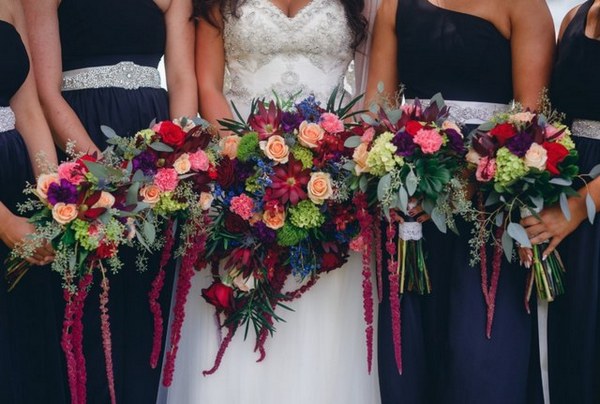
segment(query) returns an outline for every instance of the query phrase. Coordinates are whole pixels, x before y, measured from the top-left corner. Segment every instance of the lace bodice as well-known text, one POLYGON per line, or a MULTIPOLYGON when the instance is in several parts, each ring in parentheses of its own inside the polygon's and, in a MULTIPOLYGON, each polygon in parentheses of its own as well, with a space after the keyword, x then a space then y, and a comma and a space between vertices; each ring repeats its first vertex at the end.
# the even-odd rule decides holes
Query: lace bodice
POLYGON ((339 1, 327 0, 313 0, 291 18, 269 0, 247 0, 239 9, 239 18, 226 16, 224 27, 224 40, 226 64, 229 75, 229 84, 225 91, 225 96, 241 110, 247 112, 251 99, 257 97, 272 98, 274 92, 281 97, 286 97, 299 92, 303 95, 314 94, 319 101, 326 102, 333 89, 339 85, 343 85, 344 76, 353 57, 352 36, 343 6, 339 1))

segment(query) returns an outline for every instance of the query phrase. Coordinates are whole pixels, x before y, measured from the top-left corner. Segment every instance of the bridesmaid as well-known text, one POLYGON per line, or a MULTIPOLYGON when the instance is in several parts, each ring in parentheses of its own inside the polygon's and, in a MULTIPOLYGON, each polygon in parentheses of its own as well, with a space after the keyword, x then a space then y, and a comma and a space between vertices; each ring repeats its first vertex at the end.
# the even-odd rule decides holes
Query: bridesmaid
MULTIPOLYGON (((548 249, 543 254, 548 254, 558 245, 567 270, 566 277, 566 293, 549 306, 549 369, 551 402, 556 403, 600 403, 600 224, 597 218, 593 226, 588 222, 585 197, 589 194, 600 209, 600 177, 579 190, 580 197, 569 198, 569 204, 572 217, 568 222, 556 205, 541 212, 542 224, 532 217, 524 222, 532 242, 538 243, 551 238, 548 249)), ((558 54, 552 79, 551 94, 553 106, 567 115, 580 156, 580 171, 587 174, 595 165, 600 164, 600 109, 596 98, 600 90, 600 78, 597 71, 600 64, 600 1, 589 0, 569 12, 563 21, 559 36, 558 54)))
MULTIPOLYGON (((61 319, 59 310, 53 310, 55 301, 60 303, 61 296, 48 287, 49 283, 59 278, 47 268, 32 267, 11 292, 6 291, 8 286, 4 279, 6 269, 4 263, 11 249, 27 237, 34 229, 27 219, 18 215, 16 205, 24 200, 23 190, 28 182, 33 182, 42 169, 36 164, 32 164, 29 156, 36 156, 43 152, 48 165, 56 164, 56 156, 51 135, 37 97, 35 83, 26 48, 25 22, 20 2, 16 0, 0 0, 0 53, 4 57, 0 67, 0 193, 0 319, 0 390, 2 403, 40 403, 52 396, 55 403, 66 403, 62 374, 63 363, 59 345, 60 334, 56 331, 61 319)), ((46 246, 37 250, 29 262, 35 265, 49 264, 54 254, 50 247, 46 246)))
MULTIPOLYGON (((442 235, 429 224, 424 228, 428 249, 437 251, 427 259, 434 292, 429 296, 404 296, 402 301, 404 374, 399 377, 394 358, 388 297, 380 309, 379 363, 382 400, 384 404, 407 401, 413 403, 524 403, 528 401, 529 376, 539 383, 539 364, 530 365, 530 356, 536 357, 536 322, 522 308, 526 272, 516 265, 503 261, 495 310, 495 320, 491 340, 486 338, 486 306, 482 293, 480 269, 469 266, 469 226, 459 222, 461 236, 442 235)), ((378 82, 383 82, 385 91, 392 94, 403 82, 406 98, 428 99, 440 91, 451 107, 451 113, 463 124, 477 124, 506 108, 506 104, 514 98, 530 109, 536 108, 542 89, 549 81, 554 43, 553 23, 548 8, 543 0, 478 1, 458 0, 383 0, 377 16, 373 41, 367 95, 367 100, 375 100, 378 82)), ((488 257, 493 256, 489 245, 488 257)))
MULTIPOLYGON (((106 140, 99 127, 106 124, 121 135, 130 136, 149 125, 151 121, 197 115, 197 95, 194 68, 194 27, 191 1, 185 0, 25 0, 25 4, 41 101, 59 147, 64 150, 68 140, 74 140, 78 151, 97 152, 105 148, 106 140), (169 94, 161 86, 157 65, 164 54, 169 94)), ((123 251, 124 269, 111 279, 110 311, 113 341, 113 356, 117 403, 152 403, 156 400, 161 366, 151 370, 149 360, 152 348, 153 322, 148 303, 148 292, 158 269, 158 254, 151 256, 146 271, 140 274, 134 250, 123 251)), ((89 402, 105 403, 110 401, 104 366, 98 306, 99 284, 96 280, 90 292, 84 315, 84 352, 87 364, 87 394, 89 402)), ((167 316, 174 270, 169 270, 161 296, 163 316, 167 316)))

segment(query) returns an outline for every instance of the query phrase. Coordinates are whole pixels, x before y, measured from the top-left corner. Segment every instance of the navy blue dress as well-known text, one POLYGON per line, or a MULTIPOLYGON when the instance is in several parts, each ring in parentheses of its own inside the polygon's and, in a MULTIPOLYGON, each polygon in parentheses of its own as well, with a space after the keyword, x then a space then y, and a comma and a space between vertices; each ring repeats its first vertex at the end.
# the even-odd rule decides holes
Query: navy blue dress
MULTIPOLYGON (((399 377, 395 364, 390 321, 390 311, 387 296, 380 310, 379 356, 380 384, 383 404, 410 403, 454 403, 458 404, 499 403, 523 404, 528 402, 529 386, 538 382, 539 365, 536 366, 537 344, 535 319, 526 313, 523 303, 526 272, 518 266, 503 259, 496 301, 495 318, 491 340, 486 338, 486 305, 482 292, 480 266, 469 266, 469 248, 470 228, 466 223, 458 221, 460 236, 439 233, 431 222, 424 225, 425 248, 429 253, 427 261, 432 283, 432 293, 427 296, 405 294, 402 301, 403 375, 399 377), (529 383, 530 369, 535 380, 529 383)), ((508 103, 513 98, 510 41, 501 34, 492 23, 479 17, 438 7, 425 0, 398 0, 396 31, 398 44, 397 65, 399 81, 405 85, 405 98, 429 99, 439 91, 446 100, 496 103, 508 103)), ((491 245, 488 249, 488 273, 491 273, 492 250, 491 245)))
MULTIPOLYGON (((549 369, 551 402, 556 403, 572 403, 591 404, 600 402, 600 223, 597 218, 593 226, 586 219, 559 247, 566 269, 566 293, 549 306, 549 369)), ((600 110, 596 97, 600 91, 600 78, 597 71, 600 64, 600 41, 585 37, 585 30, 588 13, 594 1, 590 0, 581 5, 566 30, 560 42, 552 81, 551 94, 553 105, 560 111, 566 113, 569 120, 580 119, 600 121, 600 110)), ((595 138, 574 136, 580 158, 580 171, 586 173, 600 162, 600 131, 595 138)))
MULTIPOLYGON (((164 14, 153 0, 62 0, 58 11, 63 71, 90 67, 114 65, 126 61, 142 66, 157 67, 165 49, 166 31, 164 14)), ((155 403, 162 364, 152 370, 149 364, 152 349, 153 321, 148 302, 148 293, 158 270, 158 255, 151 256, 144 273, 138 271, 135 251, 124 250, 121 257, 125 265, 118 275, 110 277, 111 286, 109 306, 113 346, 113 358, 117 403, 155 403)), ((106 145, 106 139, 99 129, 101 125, 109 126, 122 136, 131 136, 141 129, 147 128, 151 122, 169 119, 168 98, 164 89, 142 87, 135 90, 112 87, 63 91, 63 96, 78 116, 94 142, 102 150, 106 145)), ((84 313, 84 351, 87 367, 87 403, 110 403, 106 378, 100 329, 99 300, 99 276, 89 294, 84 313)), ((164 321, 166 325, 174 272, 169 269, 161 297, 164 321)))
MULTIPOLYGON (((52 403, 67 403, 64 363, 60 346, 60 327, 62 319, 62 301, 59 276, 48 268, 33 267, 9 293, 4 276, 6 270, 4 262, 9 253, 8 248, 0 242, 0 403, 31 404, 47 402, 48 397, 52 397, 52 403)), ((33 182, 34 178, 30 160, 23 140, 16 129, 0 132, 0 200, 12 213, 18 214, 16 205, 26 199, 22 192, 28 182, 33 182)), ((0 107, 8 107, 10 100, 22 85, 29 71, 29 59, 19 34, 11 24, 0 20, 0 52, 4 60, 0 64, 0 107)))

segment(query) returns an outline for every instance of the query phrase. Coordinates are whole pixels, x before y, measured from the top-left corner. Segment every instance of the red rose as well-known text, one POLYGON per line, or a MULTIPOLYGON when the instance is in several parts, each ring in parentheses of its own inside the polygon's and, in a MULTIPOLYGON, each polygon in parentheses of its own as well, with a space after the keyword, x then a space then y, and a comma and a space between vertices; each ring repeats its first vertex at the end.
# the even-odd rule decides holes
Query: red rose
POLYGON ((233 310, 234 306, 234 297, 232 288, 220 282, 214 282, 210 287, 202 290, 202 297, 210 304, 214 305, 218 310, 229 311, 233 310))
POLYGON ((414 137, 417 133, 419 130, 423 129, 423 125, 419 122, 417 121, 411 120, 406 123, 405 129, 407 133, 414 137))
POLYGON ((183 145, 185 141, 186 134, 181 128, 170 121, 163 121, 156 125, 153 129, 156 132, 161 135, 162 142, 168 145, 175 147, 179 147, 183 145))
POLYGON ((233 185, 235 181, 235 165, 233 161, 228 157, 223 157, 220 161, 217 170, 217 181, 220 186, 224 188, 227 188, 233 185))
POLYGON ((93 155, 88 154, 81 156, 78 160, 77 158, 76 163, 80 166, 83 173, 87 173, 89 171, 86 165, 85 166, 85 162, 97 162, 98 160, 95 151, 93 155))
POLYGON ((569 155, 569 151, 561 144, 557 143, 545 142, 542 146, 546 149, 547 155, 546 170, 554 175, 558 175, 559 171, 557 166, 569 155))
POLYGON ((508 123, 504 123, 495 126, 489 133, 496 138, 500 146, 504 146, 505 143, 511 138, 515 136, 517 132, 513 125, 508 123))

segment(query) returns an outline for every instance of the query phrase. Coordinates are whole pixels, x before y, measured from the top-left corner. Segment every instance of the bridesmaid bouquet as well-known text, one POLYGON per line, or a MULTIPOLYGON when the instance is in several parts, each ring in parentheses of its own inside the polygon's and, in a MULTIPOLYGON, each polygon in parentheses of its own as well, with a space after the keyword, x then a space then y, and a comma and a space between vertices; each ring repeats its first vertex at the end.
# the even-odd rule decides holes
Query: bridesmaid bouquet
POLYGON ((349 184, 350 174, 341 168, 351 157, 351 151, 344 147, 344 141, 351 135, 350 129, 344 122, 356 100, 334 109, 335 93, 324 110, 311 96, 298 103, 254 100, 249 120, 227 120, 220 123, 234 133, 221 140, 218 155, 217 174, 213 205, 213 217, 208 244, 208 257, 213 260, 214 283, 202 293, 207 302, 214 305, 228 333, 222 342, 213 368, 203 373, 212 374, 217 370, 227 346, 239 328, 243 326, 245 338, 252 327, 256 335, 255 351, 260 353, 259 362, 265 357, 265 343, 267 336, 275 331, 274 322, 283 320, 275 311, 278 306, 288 309, 283 303, 298 298, 318 281, 320 274, 340 268, 347 260, 350 243, 360 244, 359 218, 363 218, 355 205, 349 184), (283 287, 290 276, 305 283, 296 290, 286 292, 283 287))
POLYGON ((40 176, 36 185, 28 188, 24 191, 35 196, 20 207, 23 212, 34 211, 30 221, 35 225, 36 231, 22 248, 15 251, 8 266, 8 278, 15 283, 23 275, 27 265, 23 258, 32 254, 41 243, 49 241, 55 250, 55 257, 51 268, 62 276, 66 303, 61 345, 65 353, 68 371, 68 379, 72 398, 85 403, 86 393, 85 383, 86 373, 83 352, 83 308, 96 270, 101 274, 100 315, 106 369, 111 397, 114 403, 114 387, 111 352, 111 337, 108 312, 109 280, 106 276, 107 271, 116 272, 122 269, 122 263, 117 253, 123 245, 131 245, 136 239, 142 246, 151 243, 155 237, 147 219, 147 205, 138 195, 131 167, 116 168, 92 155, 85 155, 60 164, 57 169, 40 176))
POLYGON ((488 238, 493 234, 496 246, 492 276, 491 300, 488 304, 488 336, 490 335, 493 316, 493 300, 500 270, 500 259, 503 249, 508 261, 512 258, 514 240, 522 247, 533 249, 533 264, 524 301, 529 302, 533 284, 535 284, 539 299, 550 301, 564 292, 563 279, 564 268, 557 250, 544 260, 541 256, 544 246, 532 246, 525 230, 518 222, 523 216, 536 215, 546 206, 559 202, 566 218, 570 217, 567 201, 567 197, 578 195, 572 187, 573 180, 578 176, 577 154, 568 128, 558 122, 550 122, 544 115, 523 111, 498 115, 477 129, 467 155, 467 161, 475 170, 475 176, 480 188, 487 196, 486 202, 480 201, 480 210, 491 209, 490 213, 481 216, 477 224, 474 256, 481 257, 482 274, 487 280, 485 245, 488 238))
POLYGON ((180 120, 158 122, 149 129, 141 130, 131 138, 118 137, 110 128, 102 127, 111 147, 104 154, 116 166, 123 166, 134 172, 131 193, 141 199, 148 209, 143 228, 152 236, 152 240, 147 240, 146 247, 153 250, 162 249, 158 274, 149 293, 150 308, 154 318, 154 337, 150 363, 154 369, 157 365, 161 349, 162 334, 164 329, 161 309, 158 299, 164 284, 165 268, 173 255, 182 259, 178 277, 174 308, 174 317, 169 348, 166 357, 163 383, 167 386, 171 384, 176 356, 185 314, 184 309, 195 268, 205 267, 205 253, 209 220, 208 212, 213 201, 212 188, 217 175, 215 167, 215 155, 211 149, 215 146, 205 121, 184 118, 180 120), (164 238, 155 238, 156 230, 158 226, 163 227, 164 238))

